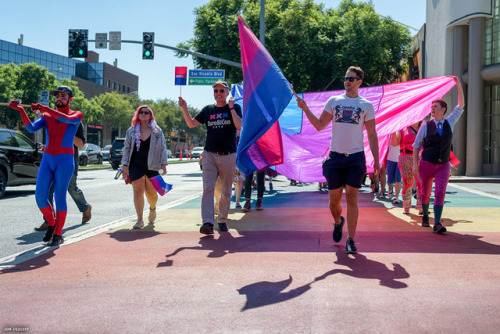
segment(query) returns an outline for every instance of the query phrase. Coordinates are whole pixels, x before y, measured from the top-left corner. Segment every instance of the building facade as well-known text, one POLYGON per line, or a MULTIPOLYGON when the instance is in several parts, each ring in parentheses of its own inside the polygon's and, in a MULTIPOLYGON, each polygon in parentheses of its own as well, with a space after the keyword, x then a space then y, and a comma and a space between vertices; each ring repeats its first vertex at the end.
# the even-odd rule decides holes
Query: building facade
MULTIPOLYGON (((76 81, 80 90, 82 91, 86 98, 90 99, 103 93, 115 91, 122 94, 136 93, 138 90, 138 76, 106 63, 99 62, 99 55, 92 51, 88 51, 88 57, 83 61, 59 55, 49 52, 2 40, 0 40, 0 64, 6 64, 13 63, 17 65, 33 62, 46 68, 57 77, 58 80, 67 79, 76 81)), ((87 142, 102 146, 112 143, 112 129, 103 129, 101 125, 97 124, 86 124, 87 142)))
MULTIPOLYGON (((426 11, 426 23, 415 39, 414 49, 418 54, 418 74, 420 78, 448 75, 458 76, 463 81, 466 98, 465 112, 454 129, 453 151, 462 162, 458 167, 458 174, 470 176, 500 175, 500 0, 427 0, 426 11)), ((452 109, 457 100, 457 92, 455 88, 446 98, 452 109)))

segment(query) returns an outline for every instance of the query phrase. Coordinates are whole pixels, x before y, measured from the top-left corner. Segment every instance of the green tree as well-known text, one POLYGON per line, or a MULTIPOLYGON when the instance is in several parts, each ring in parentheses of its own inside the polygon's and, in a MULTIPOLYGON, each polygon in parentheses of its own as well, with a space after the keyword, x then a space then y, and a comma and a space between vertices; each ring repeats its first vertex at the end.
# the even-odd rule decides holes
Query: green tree
POLYGON ((91 99, 91 104, 93 103, 99 108, 91 109, 93 121, 101 124, 107 127, 119 127, 126 128, 130 127, 134 111, 134 109, 125 96, 113 91, 114 92, 102 94, 91 99))
MULTIPOLYGON (((365 72, 365 85, 377 85, 389 83, 405 71, 411 37, 407 28, 376 13, 372 2, 344 0, 339 4, 338 9, 326 9, 320 4, 315 4, 313 0, 266 0, 266 17, 265 46, 297 92, 333 90, 343 88, 342 78, 350 65, 361 66, 365 72)), ((239 36, 237 24, 237 13, 240 12, 253 32, 258 35, 260 23, 260 0, 213 0, 196 9, 194 38, 178 45, 179 47, 230 60, 240 62, 239 36)), ((195 65, 199 68, 225 68, 228 81, 235 83, 242 81, 241 69, 195 57, 195 65)))
MULTIPOLYGON (((5 65, 0 65, 0 100, 3 102, 8 102, 15 98, 21 99, 24 104, 31 104, 39 101, 40 91, 45 90, 52 90, 56 88, 58 83, 56 77, 44 67, 33 63, 29 63, 18 65, 12 63, 5 65)), ((0 124, 4 124, 7 128, 15 128, 21 124, 21 118, 18 112, 8 107, 1 107, 0 112, 0 124)), ((27 110, 28 116, 33 116, 28 108, 27 110)), ((24 127, 19 127, 25 131, 24 127)))

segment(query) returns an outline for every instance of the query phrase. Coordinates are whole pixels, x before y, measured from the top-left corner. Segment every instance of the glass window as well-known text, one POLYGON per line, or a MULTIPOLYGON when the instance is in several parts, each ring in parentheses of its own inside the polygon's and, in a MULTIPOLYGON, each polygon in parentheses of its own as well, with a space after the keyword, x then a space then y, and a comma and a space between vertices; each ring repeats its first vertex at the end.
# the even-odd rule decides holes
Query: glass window
POLYGON ((15 44, 11 43, 8 43, 9 49, 8 47, 9 51, 10 52, 15 53, 15 44))
POLYGON ((28 139, 21 135, 16 133, 15 136, 17 142, 19 147, 27 149, 33 149, 35 148, 31 142, 28 139))
POLYGON ((16 147, 17 145, 17 144, 9 131, 4 131, 0 130, 0 146, 12 146, 16 147))

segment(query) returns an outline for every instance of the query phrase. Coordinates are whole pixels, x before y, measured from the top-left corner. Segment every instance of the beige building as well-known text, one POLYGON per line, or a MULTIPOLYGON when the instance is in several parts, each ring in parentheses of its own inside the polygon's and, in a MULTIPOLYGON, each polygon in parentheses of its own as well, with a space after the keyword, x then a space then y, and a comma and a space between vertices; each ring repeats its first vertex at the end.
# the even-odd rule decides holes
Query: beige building
MULTIPOLYGON (((457 76, 462 79, 466 101, 465 113, 457 124, 454 132, 453 151, 462 162, 459 166, 458 174, 470 176, 500 175, 500 0, 427 0, 426 15, 426 23, 415 37, 413 44, 414 53, 413 62, 410 66, 409 79, 449 75, 457 76)), ((457 93, 455 88, 445 99, 451 104, 449 109, 453 108, 457 100, 457 93)))

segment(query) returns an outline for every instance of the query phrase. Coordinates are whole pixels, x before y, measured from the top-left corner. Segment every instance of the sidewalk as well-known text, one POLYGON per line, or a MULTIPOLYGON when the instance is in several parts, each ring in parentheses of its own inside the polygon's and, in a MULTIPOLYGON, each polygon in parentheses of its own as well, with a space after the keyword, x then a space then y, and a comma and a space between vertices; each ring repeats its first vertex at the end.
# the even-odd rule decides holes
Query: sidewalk
POLYGON ((120 227, 81 241, 50 250, 36 258, 0 271, 0 285, 3 297, 0 306, 0 324, 4 327, 27 327, 33 333, 153 333, 394 333, 427 333, 431 332, 462 333, 494 333, 500 324, 497 314, 500 310, 500 200, 454 189, 447 194, 443 222, 449 232, 444 235, 434 235, 429 228, 422 228, 416 210, 405 216, 401 207, 394 207, 388 199, 374 197, 365 186, 360 193, 358 230, 355 238, 359 254, 345 255, 346 226, 342 241, 336 245, 332 239, 332 219, 328 210, 328 193, 316 190, 317 184, 292 187, 286 182, 273 182, 275 191, 265 193, 264 210, 245 213, 231 208, 228 223, 231 231, 203 237, 199 232, 201 199, 197 198, 168 210, 158 212, 157 222, 140 230, 132 230, 132 221, 120 227))

